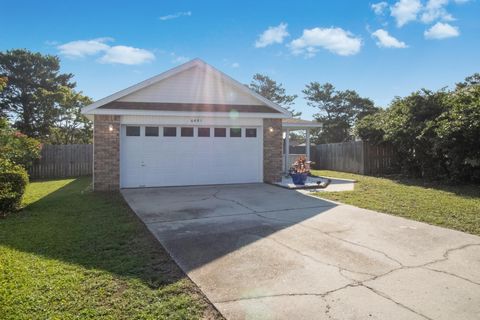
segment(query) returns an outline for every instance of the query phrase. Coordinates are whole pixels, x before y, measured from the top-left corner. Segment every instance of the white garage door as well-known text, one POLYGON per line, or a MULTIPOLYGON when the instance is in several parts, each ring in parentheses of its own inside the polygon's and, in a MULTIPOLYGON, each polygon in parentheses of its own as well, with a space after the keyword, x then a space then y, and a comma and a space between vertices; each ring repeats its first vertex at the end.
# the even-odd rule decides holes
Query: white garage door
POLYGON ((120 161, 121 169, 121 186, 126 188, 139 187, 172 186, 262 182, 262 140, 260 127, 192 127, 141 125, 123 125, 121 132, 121 157, 120 161))

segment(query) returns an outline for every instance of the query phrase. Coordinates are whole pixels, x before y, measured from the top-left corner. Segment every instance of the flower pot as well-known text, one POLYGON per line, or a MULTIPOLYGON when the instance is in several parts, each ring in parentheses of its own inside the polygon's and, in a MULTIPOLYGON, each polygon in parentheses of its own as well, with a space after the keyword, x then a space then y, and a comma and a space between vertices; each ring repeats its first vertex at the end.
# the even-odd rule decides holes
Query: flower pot
POLYGON ((296 185, 305 185, 305 182, 308 176, 308 173, 292 173, 291 175, 293 183, 296 185))

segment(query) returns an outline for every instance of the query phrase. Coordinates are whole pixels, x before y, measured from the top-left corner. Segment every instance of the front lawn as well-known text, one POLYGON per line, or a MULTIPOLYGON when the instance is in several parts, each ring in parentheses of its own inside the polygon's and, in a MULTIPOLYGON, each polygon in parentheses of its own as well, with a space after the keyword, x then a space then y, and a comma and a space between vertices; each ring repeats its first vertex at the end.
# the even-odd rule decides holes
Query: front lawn
POLYGON ((24 210, 0 220, 0 318, 5 319, 195 319, 204 318, 215 319, 221 317, 204 297, 199 290, 181 271, 125 204, 119 193, 101 194, 92 193, 89 188, 90 178, 83 178, 30 183, 24 201, 24 210))
POLYGON ((321 192, 316 194, 317 196, 363 208, 400 216, 436 225, 454 229, 474 234, 480 235, 480 186, 474 185, 449 186, 445 184, 424 182, 419 180, 400 178, 401 177, 389 178, 372 177, 332 171, 321 170, 311 172, 317 175, 351 179, 357 180, 354 191, 346 192, 321 192))

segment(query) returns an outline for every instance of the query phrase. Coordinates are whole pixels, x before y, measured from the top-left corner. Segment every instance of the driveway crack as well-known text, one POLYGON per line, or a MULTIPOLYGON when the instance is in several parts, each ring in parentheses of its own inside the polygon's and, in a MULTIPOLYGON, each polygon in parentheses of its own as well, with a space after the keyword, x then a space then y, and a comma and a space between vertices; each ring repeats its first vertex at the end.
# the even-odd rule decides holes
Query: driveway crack
MULTIPOLYGON (((380 250, 372 248, 362 244, 355 242, 343 239, 339 237, 334 236, 327 232, 320 231, 320 232, 322 232, 326 235, 337 240, 345 242, 350 244, 353 245, 378 253, 382 255, 388 259, 395 262, 396 263, 400 266, 403 267, 404 265, 398 260, 392 257, 386 253, 380 250)), ((300 224, 304 227, 307 227, 302 224, 300 224)), ((319 230, 315 228, 314 229, 318 231, 319 231, 319 230)))
POLYGON ((433 319, 409 307, 401 303, 396 301, 386 294, 373 288, 366 285, 362 283, 360 285, 368 289, 373 292, 373 293, 386 299, 405 309, 406 309, 416 314, 417 315, 429 320, 433 320, 433 319))
POLYGON ((350 287, 355 287, 360 285, 358 284, 347 284, 347 285, 322 293, 309 292, 305 293, 284 293, 268 295, 249 296, 233 299, 222 300, 212 301, 215 303, 226 303, 242 301, 251 300, 263 299, 268 298, 283 297, 306 296, 313 296, 324 297, 330 294, 350 287))
MULTIPOLYGON (((339 241, 345 242, 355 246, 358 246, 371 251, 381 254, 388 259, 398 264, 398 265, 403 267, 403 264, 398 260, 390 256, 384 252, 376 249, 371 248, 367 246, 354 242, 337 237, 334 236, 329 233, 314 227, 308 226, 300 222, 301 223, 296 223, 300 226, 307 229, 314 230, 339 241)), ((265 216, 260 214, 261 213, 255 213, 258 215, 263 218, 268 219, 288 222, 292 222, 292 221, 288 219, 274 218, 265 216)))
MULTIPOLYGON (((342 271, 346 271, 359 274, 366 275, 371 277, 375 277, 375 275, 373 274, 351 270, 339 266, 334 264, 323 261, 312 256, 304 253, 297 249, 292 247, 289 245, 271 237, 267 237, 266 240, 269 240, 278 244, 292 251, 317 263, 318 263, 332 267, 337 269, 340 275, 348 281, 351 281, 355 283, 360 281, 358 281, 347 276, 342 273, 342 271)), ((261 235, 253 234, 255 233, 250 233, 250 234, 255 236, 262 237, 261 235)))
POLYGON ((432 271, 445 274, 461 279, 470 283, 476 285, 480 286, 480 283, 476 282, 461 276, 442 270, 435 269, 427 266, 428 267, 418 267, 421 268, 426 269, 432 271))
POLYGON ((234 203, 246 209, 252 211, 250 212, 254 213, 257 211, 245 205, 239 201, 233 199, 221 198, 217 195, 222 191, 221 189, 217 189, 217 191, 211 196, 214 198, 219 199, 217 200, 228 201, 234 203))
POLYGON ((444 252, 443 257, 444 258, 437 259, 433 261, 420 265, 415 266, 417 267, 425 267, 431 264, 447 261, 449 258, 450 253, 456 251, 460 250, 473 246, 480 246, 480 244, 474 243, 470 243, 472 244, 467 244, 457 247, 448 249, 444 252))

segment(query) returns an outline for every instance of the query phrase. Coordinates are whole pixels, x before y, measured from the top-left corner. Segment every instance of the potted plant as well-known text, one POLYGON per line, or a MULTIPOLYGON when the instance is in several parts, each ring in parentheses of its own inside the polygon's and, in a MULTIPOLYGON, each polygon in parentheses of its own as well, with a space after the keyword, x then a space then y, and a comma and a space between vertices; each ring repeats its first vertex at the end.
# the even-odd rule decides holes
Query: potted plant
POLYGON ((311 161, 307 161, 306 157, 302 155, 298 157, 292 165, 289 171, 289 174, 292 178, 293 183, 296 185, 305 185, 305 182, 310 172, 310 167, 311 161))

